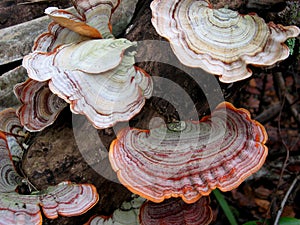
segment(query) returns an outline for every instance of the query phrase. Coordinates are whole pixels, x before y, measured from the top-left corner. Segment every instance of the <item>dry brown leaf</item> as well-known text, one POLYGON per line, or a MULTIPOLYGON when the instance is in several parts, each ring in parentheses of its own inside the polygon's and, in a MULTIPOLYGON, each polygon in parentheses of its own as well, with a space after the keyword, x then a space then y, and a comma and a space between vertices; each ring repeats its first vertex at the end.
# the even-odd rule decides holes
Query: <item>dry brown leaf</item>
POLYGON ((257 198, 254 199, 254 200, 256 204, 259 208, 259 211, 262 212, 267 212, 269 208, 270 204, 270 202, 266 200, 257 198))

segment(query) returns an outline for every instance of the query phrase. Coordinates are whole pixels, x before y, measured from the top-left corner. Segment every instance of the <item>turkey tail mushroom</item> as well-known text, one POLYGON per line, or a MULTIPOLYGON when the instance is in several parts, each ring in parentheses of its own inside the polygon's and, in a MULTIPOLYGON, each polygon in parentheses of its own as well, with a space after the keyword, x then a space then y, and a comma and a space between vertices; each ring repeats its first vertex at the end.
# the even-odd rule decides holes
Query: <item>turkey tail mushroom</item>
POLYGON ((86 116, 96 128, 101 129, 112 126, 119 121, 128 121, 141 110, 145 103, 145 98, 150 98, 153 88, 152 78, 144 71, 134 65, 134 59, 136 43, 125 39, 96 39, 60 46, 50 53, 36 51, 24 57, 23 65, 27 70, 30 78, 40 82, 48 81, 48 84, 51 91, 70 104, 71 111, 77 114, 82 114, 86 116))
POLYGON ((208 225, 212 221, 213 215, 212 211, 209 205, 210 202, 209 197, 202 197, 194 203, 190 204, 185 203, 182 199, 174 198, 168 199, 160 203, 154 203, 150 201, 145 202, 140 208, 139 219, 141 225, 165 224, 180 225, 208 225))
POLYGON ((287 26, 277 25, 271 22, 266 25, 265 21, 254 13, 242 15, 235 11, 225 8, 213 9, 209 1, 201 0, 155 0, 151 3, 152 15, 152 23, 158 34, 169 40, 173 51, 182 64, 191 67, 201 68, 210 73, 219 76, 220 82, 229 83, 245 79, 251 76, 253 72, 246 66, 249 64, 256 66, 269 66, 288 57, 289 55, 289 48, 283 43, 289 38, 298 36, 300 32, 299 28, 295 26, 287 26))
POLYGON ((134 128, 126 128, 120 131, 110 147, 109 158, 112 167, 117 173, 120 182, 132 192, 154 202, 158 203, 170 197, 180 197, 187 203, 196 202, 200 197, 208 195, 213 189, 218 188, 223 191, 228 191, 235 188, 248 177, 260 169, 264 162, 267 155, 267 149, 265 145, 267 134, 263 126, 250 118, 250 113, 244 109, 237 109, 231 104, 227 102, 220 104, 210 115, 197 122, 193 121, 188 121, 175 124, 164 125, 150 130, 142 130, 134 128))
POLYGON ((59 114, 67 105, 67 103, 56 95, 51 92, 48 86, 48 82, 40 82, 30 79, 22 83, 17 84, 14 88, 14 92, 17 98, 18 98, 22 105, 18 108, 17 113, 21 123, 28 131, 35 132, 40 131, 54 123, 59 114))

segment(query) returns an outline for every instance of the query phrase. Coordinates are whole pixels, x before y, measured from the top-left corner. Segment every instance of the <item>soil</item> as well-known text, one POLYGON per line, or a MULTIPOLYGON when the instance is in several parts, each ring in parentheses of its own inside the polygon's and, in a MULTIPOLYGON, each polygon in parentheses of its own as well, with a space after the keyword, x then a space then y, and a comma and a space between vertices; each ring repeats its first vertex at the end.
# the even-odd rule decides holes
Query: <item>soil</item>
MULTIPOLYGON (((139 66, 149 73, 155 79, 163 78, 178 84, 193 101, 188 101, 183 98, 177 98, 180 94, 176 88, 163 82, 157 82, 153 96, 146 104, 142 111, 129 122, 130 126, 147 129, 153 118, 160 118, 166 122, 189 119, 199 119, 204 115, 209 114, 211 109, 224 99, 233 103, 237 107, 247 108, 255 119, 259 120, 266 128, 269 136, 268 144, 269 154, 263 168, 244 182, 235 190, 223 194, 231 206, 240 224, 256 219, 275 218, 285 195, 294 179, 299 176, 300 166, 300 116, 300 101, 299 94, 300 88, 299 39, 296 39, 294 50, 295 54, 272 68, 252 68, 254 72, 253 76, 247 80, 226 85, 217 82, 214 77, 199 70, 184 67, 178 62, 167 43, 163 52, 154 44, 140 47, 136 57, 139 66), (197 111, 196 117, 190 110, 194 105, 197 111), (154 61, 145 61, 145 57, 154 58, 154 61), (166 57, 173 66, 160 62, 166 62, 166 57)), ((31 134, 29 146, 22 162, 22 170, 37 189, 41 189, 64 180, 70 180, 77 183, 91 183, 95 185, 100 195, 100 202, 91 210, 82 216, 71 218, 60 217, 54 221, 43 217, 43 224, 82 224, 95 214, 110 215, 125 200, 130 198, 131 193, 119 183, 107 160, 107 153, 111 142, 120 128, 129 124, 121 123, 112 128, 96 131, 83 117, 74 115, 66 108, 53 125, 41 132, 31 134)), ((55 1, 48 0, 27 2, 22 0, 2 0, 0 4, 0 28, 7 27, 42 16, 45 8, 49 6, 56 6, 62 8, 70 6, 70 2, 66 0, 55 1)), ((290 5, 284 1, 218 1, 214 0, 215 7, 228 6, 243 13, 255 11, 267 21, 273 20, 277 23, 300 25, 299 21, 295 17, 291 18, 290 5)), ((149 7, 150 0, 140 1, 131 28, 125 37, 132 41, 163 40, 156 32, 150 23, 151 15, 149 7)), ((282 216, 300 218, 300 187, 299 180, 285 203, 282 216)), ((211 196, 214 218, 212 224, 229 224, 215 198, 211 196)))

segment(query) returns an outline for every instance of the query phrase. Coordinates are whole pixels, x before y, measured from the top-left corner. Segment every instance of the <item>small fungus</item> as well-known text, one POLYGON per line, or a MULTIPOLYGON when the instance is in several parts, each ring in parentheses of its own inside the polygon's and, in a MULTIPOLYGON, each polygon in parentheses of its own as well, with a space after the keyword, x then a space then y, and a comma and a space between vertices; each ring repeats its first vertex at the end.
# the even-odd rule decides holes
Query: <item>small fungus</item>
POLYGON ((63 27, 67 28, 81 35, 86 36, 92 38, 102 38, 102 36, 98 30, 97 29, 86 24, 83 20, 76 17, 71 13, 61 9, 59 9, 55 7, 50 7, 45 10, 46 14, 52 18, 55 22, 59 24, 63 27))
POLYGON ((111 216, 94 216, 84 225, 106 225, 110 224, 121 225, 137 225, 139 224, 138 217, 140 209, 142 205, 145 201, 146 200, 142 198, 137 196, 134 196, 132 200, 130 202, 128 201, 123 202, 120 208, 116 209, 111 216))
POLYGON ((9 137, 14 137, 13 134, 20 129, 20 122, 16 119, 17 117, 14 109, 8 109, 0 112, 0 198, 0 225, 14 224, 23 225, 41 225, 42 221, 41 208, 43 211, 45 216, 52 219, 58 217, 58 215, 67 216, 75 216, 83 214, 97 203, 99 198, 96 188, 90 184, 74 184, 68 181, 59 184, 55 186, 50 186, 45 190, 32 192, 31 194, 19 194, 17 188, 17 187, 22 185, 26 179, 18 174, 14 166, 12 159, 11 151, 9 143, 10 142, 9 137))
POLYGON ((111 32, 111 26, 113 26, 115 35, 117 35, 124 31, 133 14, 137 0, 116 1, 114 0, 110 1, 96 0, 72 0, 72 3, 77 11, 72 14, 66 10, 58 9, 54 7, 50 7, 44 11, 49 15, 54 21, 49 24, 48 31, 37 37, 34 43, 33 50, 48 52, 52 51, 57 47, 63 44, 68 44, 94 38, 113 38, 114 36, 111 32))
POLYGON ((45 10, 45 13, 51 17, 54 21, 56 23, 63 27, 73 31, 76 33, 86 37, 93 38, 113 38, 111 25, 110 22, 111 16, 113 12, 119 4, 121 0, 102 1, 104 0, 73 0, 72 2, 75 8, 79 15, 75 15, 65 10, 54 7, 50 7, 45 10))
POLYGON ((140 197, 136 197, 129 202, 125 201, 119 209, 115 210, 111 216, 94 216, 84 225, 106 225, 110 224, 121 225, 156 225, 160 224, 185 225, 205 225, 210 223, 212 219, 212 211, 209 205, 209 197, 203 197, 194 203, 190 204, 186 203, 180 199, 171 198, 161 203, 154 203, 150 201, 146 201, 140 197))
POLYGON ((205 225, 209 224, 212 220, 213 216, 212 211, 209 205, 209 197, 203 197, 199 199, 199 200, 192 204, 188 204, 180 199, 173 198, 166 200, 161 203, 154 203, 150 201, 145 202, 142 206, 140 210, 139 219, 141 225, 167 224, 178 225, 205 225))
POLYGON ((42 217, 40 207, 42 208, 44 215, 48 218, 53 219, 58 217, 58 215, 67 216, 77 216, 83 214, 97 203, 99 198, 95 187, 90 184, 73 184, 67 181, 66 182, 62 182, 55 186, 50 186, 45 190, 27 195, 21 195, 16 192, 0 193, 0 225, 14 224, 23 225, 42 225, 42 217))
MULTIPOLYGON (((14 192, 18 185, 19 186, 22 182, 22 177, 17 173, 13 164, 10 152, 7 141, 6 135, 2 132, 0 130, 0 182, 0 193, 14 192)), ((0 207, 1 209, 1 204, 0 207)))
POLYGON ((0 112, 0 131, 1 133, 2 131, 5 136, 6 142, 11 155, 13 161, 21 161, 24 152, 23 148, 21 144, 25 139, 26 135, 24 131, 19 118, 16 113, 16 110, 12 108, 8 108, 0 112))
POLYGON ((53 219, 58 217, 58 215, 67 216, 77 216, 83 214, 93 207, 98 201, 99 197, 96 189, 94 185, 88 184, 74 184, 68 181, 62 182, 55 186, 49 186, 45 192, 40 192, 40 204, 42 208, 43 212, 47 218, 53 219))
POLYGON ((263 164, 267 155, 267 149, 265 145, 267 134, 263 126, 250 118, 250 113, 244 109, 237 109, 231 104, 227 102, 218 105, 211 115, 203 118, 200 122, 192 121, 186 121, 184 126, 180 129, 165 125, 149 130, 142 130, 134 128, 126 128, 120 131, 110 147, 109 157, 112 167, 116 172, 121 183, 134 193, 157 203, 171 197, 180 197, 187 203, 192 203, 196 201, 202 196, 208 195, 213 189, 218 188, 223 191, 228 191, 235 188, 248 177, 259 169, 263 164))
POLYGON ((0 112, 0 131, 1 131, 7 134, 19 136, 24 136, 23 127, 21 124, 19 119, 16 114, 16 110, 12 108, 7 108, 0 112))
POLYGON ((246 15, 242 15, 237 12, 227 8, 213 9, 209 1, 203 0, 155 0, 151 3, 152 15, 152 23, 158 34, 168 39, 175 54, 182 63, 187 66, 201 68, 214 75, 218 75, 221 82, 229 83, 245 79, 251 76, 253 72, 246 66, 249 64, 256 66, 269 66, 274 64, 279 61, 283 60, 289 56, 289 48, 283 43, 289 38, 298 36, 300 32, 299 28, 295 26, 289 26, 277 25, 272 22, 266 24, 265 21, 254 13, 246 15))
POLYGON ((33 132, 40 131, 54 122, 59 114, 67 105, 67 103, 56 95, 51 92, 48 86, 48 82, 40 82, 30 79, 22 83, 18 84, 14 87, 14 92, 17 97, 22 104, 17 111, 18 116, 22 125, 29 131, 33 132))

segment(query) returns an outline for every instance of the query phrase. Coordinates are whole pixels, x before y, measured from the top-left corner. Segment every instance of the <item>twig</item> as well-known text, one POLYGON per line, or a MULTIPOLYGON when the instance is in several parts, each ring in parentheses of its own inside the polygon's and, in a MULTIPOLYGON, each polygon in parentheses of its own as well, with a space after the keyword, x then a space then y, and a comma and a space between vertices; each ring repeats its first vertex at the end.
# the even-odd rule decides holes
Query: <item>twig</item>
POLYGON ((42 3, 56 1, 54 0, 29 0, 29 1, 21 3, 16 4, 19 5, 25 5, 38 3, 42 3))
POLYGON ((281 109, 278 121, 278 132, 283 145, 286 151, 286 157, 284 162, 282 168, 280 175, 279 182, 278 180, 277 191, 278 189, 278 188, 281 184, 283 176, 283 174, 287 165, 289 157, 290 150, 287 145, 285 141, 281 135, 282 134, 281 129, 281 115, 283 107, 285 103, 285 99, 284 97, 282 104, 282 109, 281 109))
POLYGON ((281 103, 278 102, 273 105, 272 105, 265 110, 257 116, 254 119, 258 121, 263 124, 267 122, 278 115, 280 113, 281 107, 281 103))
POLYGON ((292 190, 293 189, 297 182, 300 177, 299 174, 293 181, 284 197, 281 203, 280 208, 277 213, 276 220, 275 218, 274 225, 277 225, 279 222, 279 220, 283 211, 285 204, 292 190))
POLYGON ((290 93, 286 90, 285 83, 284 79, 282 75, 282 72, 277 72, 275 73, 274 74, 274 79, 275 81, 278 85, 279 90, 278 91, 282 94, 279 94, 279 97, 284 97, 289 105, 290 110, 293 116, 300 125, 300 115, 295 107, 295 102, 293 102, 293 99, 290 93))
MULTIPOLYGON (((286 99, 285 96, 287 92, 285 85, 285 83, 281 72, 276 72, 274 75, 274 81, 278 88, 277 90, 277 94, 278 96, 281 101, 281 107, 278 118, 278 130, 280 138, 284 147, 286 151, 286 156, 283 164, 275 193, 277 193, 280 186, 282 182, 283 174, 287 165, 287 164, 289 157, 290 150, 289 149, 281 135, 281 118, 286 99)), ((270 211, 274 202, 275 202, 275 199, 274 196, 271 202, 270 207, 268 211, 270 211)), ((264 225, 266 224, 267 220, 265 220, 263 224, 264 225)), ((277 218, 277 217, 278 216, 274 217, 277 218)))
POLYGON ((300 115, 295 107, 295 102, 293 102, 292 97, 292 95, 288 93, 286 93, 285 97, 288 102, 289 103, 291 112, 293 116, 300 125, 300 115))

